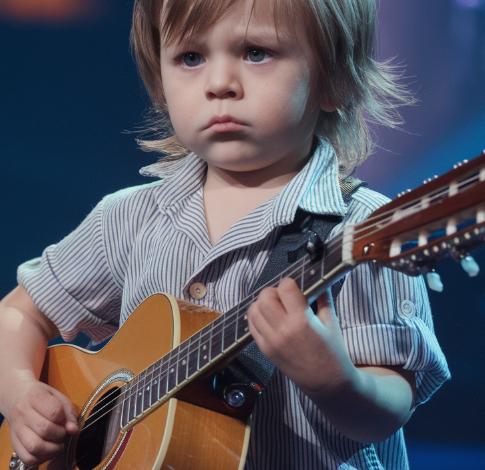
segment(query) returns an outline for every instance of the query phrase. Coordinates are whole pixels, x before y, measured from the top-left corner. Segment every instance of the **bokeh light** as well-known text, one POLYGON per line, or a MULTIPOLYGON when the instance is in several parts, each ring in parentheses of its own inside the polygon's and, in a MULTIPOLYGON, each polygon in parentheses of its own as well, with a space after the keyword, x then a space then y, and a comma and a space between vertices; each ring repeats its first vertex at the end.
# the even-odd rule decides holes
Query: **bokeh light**
POLYGON ((39 22, 62 22, 88 18, 94 18, 98 16, 103 2, 91 0, 0 0, 0 17, 8 18, 16 21, 39 22))

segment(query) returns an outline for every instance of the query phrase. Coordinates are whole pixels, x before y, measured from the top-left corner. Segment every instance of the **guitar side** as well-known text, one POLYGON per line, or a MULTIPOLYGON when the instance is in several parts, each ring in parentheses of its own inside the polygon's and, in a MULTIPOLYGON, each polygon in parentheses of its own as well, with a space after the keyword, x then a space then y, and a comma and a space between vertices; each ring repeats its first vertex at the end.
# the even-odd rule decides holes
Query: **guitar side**
MULTIPOLYGON (((133 313, 109 343, 99 352, 93 353, 68 345, 59 345, 48 348, 41 379, 70 398, 80 416, 99 398, 99 394, 119 386, 151 365, 196 331, 212 321, 219 314, 203 312, 188 312, 179 308, 176 300, 169 295, 155 294, 143 302, 133 313)), ((249 433, 249 427, 239 419, 226 416, 173 398, 148 414, 133 427, 117 437, 115 447, 100 464, 95 466, 93 470, 131 469, 150 470, 169 469, 180 470, 205 469, 236 470, 243 466, 249 433)), ((13 449, 10 443, 10 428, 5 420, 0 430, 0 469, 11 469, 10 465, 13 449)), ((77 435, 68 447, 68 455, 47 463, 47 470, 69 469, 82 470, 87 468, 72 462, 77 435)))

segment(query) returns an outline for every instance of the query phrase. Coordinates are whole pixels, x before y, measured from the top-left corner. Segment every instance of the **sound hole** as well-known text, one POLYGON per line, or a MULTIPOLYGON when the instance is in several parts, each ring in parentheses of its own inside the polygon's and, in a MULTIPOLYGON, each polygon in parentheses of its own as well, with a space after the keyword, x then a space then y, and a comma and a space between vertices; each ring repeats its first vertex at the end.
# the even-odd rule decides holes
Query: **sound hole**
POLYGON ((76 447, 75 456, 77 465, 80 470, 91 470, 98 466, 108 454, 116 441, 120 428, 119 414, 117 405, 117 399, 120 394, 120 389, 116 387, 105 393, 90 412, 79 435, 76 447))

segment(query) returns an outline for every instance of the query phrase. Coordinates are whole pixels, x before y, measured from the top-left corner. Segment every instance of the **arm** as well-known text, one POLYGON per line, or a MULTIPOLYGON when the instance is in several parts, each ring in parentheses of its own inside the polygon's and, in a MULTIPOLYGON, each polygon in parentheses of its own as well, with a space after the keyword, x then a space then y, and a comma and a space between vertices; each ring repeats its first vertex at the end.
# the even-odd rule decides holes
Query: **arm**
POLYGON ((414 395, 414 374, 399 368, 383 367, 355 367, 346 350, 339 324, 332 303, 325 294, 318 300, 318 316, 314 315, 295 282, 285 278, 276 289, 272 288, 263 290, 248 312, 248 319, 251 332, 263 353, 300 388, 305 392, 339 431, 353 440, 364 442, 377 442, 386 439, 402 427, 412 414, 414 395))
POLYGON ((28 465, 33 465, 51 458, 62 451, 66 433, 72 434, 77 431, 77 417, 73 406, 67 398, 49 386, 38 381, 44 360, 47 342, 60 334, 55 325, 39 310, 23 287, 19 286, 15 289, 0 302, 0 357, 9 359, 0 361, 0 411, 10 424, 12 445, 23 462, 28 465))

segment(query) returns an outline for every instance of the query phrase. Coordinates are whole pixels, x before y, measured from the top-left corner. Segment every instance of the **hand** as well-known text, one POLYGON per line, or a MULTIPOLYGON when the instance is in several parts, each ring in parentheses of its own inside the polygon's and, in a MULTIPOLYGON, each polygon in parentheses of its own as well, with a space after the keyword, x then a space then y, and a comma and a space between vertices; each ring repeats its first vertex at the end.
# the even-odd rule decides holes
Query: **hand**
POLYGON ((323 294, 318 300, 318 315, 314 314, 297 285, 292 279, 287 278, 282 280, 277 288, 268 288, 263 290, 248 312, 248 321, 250 330, 261 351, 286 375, 308 394, 338 393, 339 389, 355 378, 356 370, 346 350, 340 327, 332 302, 327 293, 323 294))
POLYGON ((388 366, 354 366, 347 352, 338 320, 331 299, 327 293, 318 298, 318 315, 314 314, 295 282, 290 279, 283 279, 277 288, 265 288, 248 311, 248 320, 250 331, 261 350, 274 364, 308 396, 338 430, 349 438, 361 442, 379 442, 391 436, 407 421, 412 413, 414 373, 402 370, 399 366, 392 367, 388 366))
POLYGON ((68 435, 75 434, 78 430, 76 410, 70 400, 61 393, 46 384, 33 380, 27 382, 23 382, 16 388, 22 392, 13 395, 16 399, 7 418, 11 429, 11 442, 17 454, 24 464, 29 466, 38 464, 55 457, 64 451, 64 444, 68 435))

